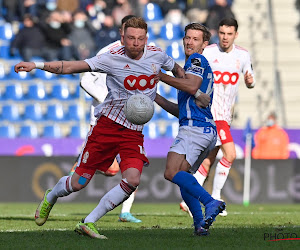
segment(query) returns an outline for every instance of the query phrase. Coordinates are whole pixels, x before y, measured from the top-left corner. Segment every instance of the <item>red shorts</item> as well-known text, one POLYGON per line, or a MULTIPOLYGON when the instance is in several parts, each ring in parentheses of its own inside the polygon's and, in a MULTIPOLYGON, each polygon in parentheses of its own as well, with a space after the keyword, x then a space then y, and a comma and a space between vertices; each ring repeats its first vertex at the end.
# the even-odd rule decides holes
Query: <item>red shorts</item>
POLYGON ((90 180, 97 169, 101 171, 106 172, 113 162, 117 154, 120 154, 121 161, 120 166, 121 173, 122 172, 129 168, 137 168, 141 173, 144 164, 150 164, 145 154, 144 147, 143 149, 144 136, 141 131, 137 131, 129 129, 119 124, 104 116, 101 116, 96 125, 89 132, 83 149, 79 159, 79 164, 75 171, 79 175, 90 180))
POLYGON ((233 142, 233 139, 230 131, 230 127, 226 121, 215 121, 216 126, 218 135, 218 140, 222 141, 221 142, 221 144, 225 144, 229 142, 233 142))

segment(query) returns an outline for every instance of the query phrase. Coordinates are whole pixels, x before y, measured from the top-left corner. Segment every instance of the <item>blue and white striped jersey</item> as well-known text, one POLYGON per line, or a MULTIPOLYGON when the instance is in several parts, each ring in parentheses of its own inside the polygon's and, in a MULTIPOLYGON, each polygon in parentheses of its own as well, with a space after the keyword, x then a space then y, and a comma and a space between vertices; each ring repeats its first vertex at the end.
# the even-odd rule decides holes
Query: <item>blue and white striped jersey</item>
POLYGON ((211 111, 211 107, 213 96, 213 73, 209 64, 205 57, 197 53, 193 53, 188 59, 185 64, 184 68, 187 74, 192 74, 201 77, 203 80, 200 89, 203 93, 209 94, 211 98, 211 102, 207 108, 200 108, 196 105, 195 101, 195 97, 183 91, 178 91, 179 120, 180 126, 186 126, 209 127, 215 127, 215 125, 211 111))

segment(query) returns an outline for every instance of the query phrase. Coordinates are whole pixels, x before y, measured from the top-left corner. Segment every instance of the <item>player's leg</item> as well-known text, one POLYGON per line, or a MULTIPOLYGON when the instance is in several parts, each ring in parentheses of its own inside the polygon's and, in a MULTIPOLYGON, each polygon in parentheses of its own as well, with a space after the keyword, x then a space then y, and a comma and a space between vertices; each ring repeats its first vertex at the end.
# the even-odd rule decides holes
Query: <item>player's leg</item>
POLYGON ((72 184, 74 182, 78 182, 80 178, 79 174, 74 173, 73 176, 65 176, 61 178, 58 182, 53 188, 54 189, 49 189, 46 191, 44 196, 35 213, 35 221, 37 225, 42 226, 47 220, 51 210, 59 197, 62 197, 67 196, 73 192, 74 192, 78 191, 86 186, 89 182, 89 180, 86 180, 85 183, 80 184, 80 183, 75 186, 77 187, 73 187, 72 184))
POLYGON ((116 186, 104 195, 97 206, 84 220, 85 223, 90 223, 88 222, 94 223, 104 216, 105 214, 121 204, 124 201, 129 198, 129 197, 136 189, 139 184, 140 179, 141 171, 143 167, 143 161, 139 159, 133 158, 122 160, 121 165, 125 170, 122 174, 122 179, 121 183, 116 186))

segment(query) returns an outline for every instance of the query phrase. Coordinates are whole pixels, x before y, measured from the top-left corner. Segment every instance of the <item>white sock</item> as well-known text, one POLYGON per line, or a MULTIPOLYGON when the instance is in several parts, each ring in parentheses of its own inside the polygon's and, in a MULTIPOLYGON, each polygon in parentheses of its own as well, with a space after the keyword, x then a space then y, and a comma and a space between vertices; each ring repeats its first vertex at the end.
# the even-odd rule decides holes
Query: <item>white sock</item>
POLYGON ((116 186, 113 188, 103 196, 96 208, 85 218, 84 223, 91 222, 96 222, 108 212, 112 210, 119 205, 129 197, 136 189, 137 188, 130 185, 129 185, 126 179, 122 179, 121 183, 116 186))
POLYGON ((194 175, 193 175, 201 186, 203 186, 203 184, 206 179, 208 174, 206 170, 202 164, 200 166, 194 175))
POLYGON ((134 201, 135 196, 135 192, 133 192, 129 197, 128 199, 123 202, 122 206, 121 213, 130 213, 131 208, 134 201))
POLYGON ((54 187, 51 192, 49 192, 46 199, 51 204, 55 204, 57 200, 58 197, 63 197, 68 195, 73 192, 73 190, 71 184, 71 176, 63 176, 54 187))
POLYGON ((212 196, 215 199, 221 199, 221 190, 223 187, 227 179, 232 163, 226 160, 227 159, 223 157, 218 163, 216 168, 213 185, 212 196))

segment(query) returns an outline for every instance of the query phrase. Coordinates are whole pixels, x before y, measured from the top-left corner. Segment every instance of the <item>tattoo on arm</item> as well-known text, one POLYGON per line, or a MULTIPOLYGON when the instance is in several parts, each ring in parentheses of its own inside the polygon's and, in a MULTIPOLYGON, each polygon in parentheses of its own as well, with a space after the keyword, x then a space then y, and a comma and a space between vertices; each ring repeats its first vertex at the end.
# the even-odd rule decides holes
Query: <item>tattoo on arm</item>
POLYGON ((62 65, 61 66, 61 74, 63 74, 63 61, 61 61, 62 65))

